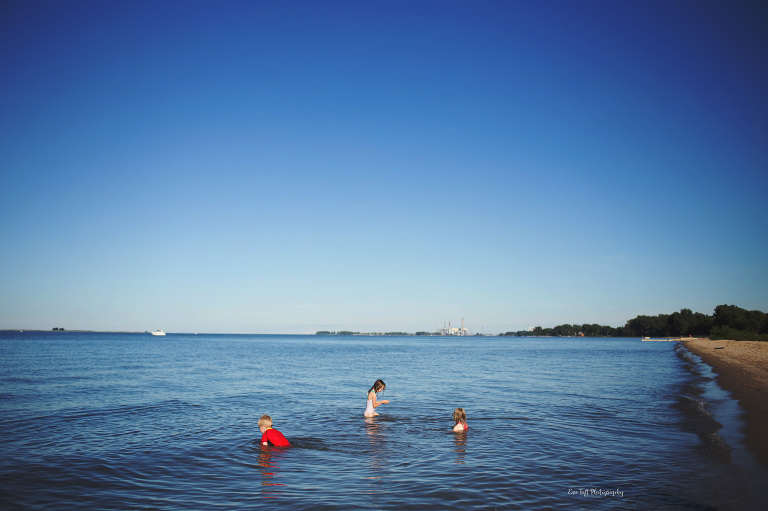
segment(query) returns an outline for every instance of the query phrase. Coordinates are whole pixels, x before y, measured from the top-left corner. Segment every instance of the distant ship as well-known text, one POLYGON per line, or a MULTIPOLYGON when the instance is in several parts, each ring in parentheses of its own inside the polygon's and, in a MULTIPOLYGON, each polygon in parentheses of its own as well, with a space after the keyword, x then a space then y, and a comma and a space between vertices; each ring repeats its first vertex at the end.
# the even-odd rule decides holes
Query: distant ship
POLYGON ((157 336, 164 336, 166 335, 164 331, 161 329, 158 330, 150 332, 152 335, 157 336))

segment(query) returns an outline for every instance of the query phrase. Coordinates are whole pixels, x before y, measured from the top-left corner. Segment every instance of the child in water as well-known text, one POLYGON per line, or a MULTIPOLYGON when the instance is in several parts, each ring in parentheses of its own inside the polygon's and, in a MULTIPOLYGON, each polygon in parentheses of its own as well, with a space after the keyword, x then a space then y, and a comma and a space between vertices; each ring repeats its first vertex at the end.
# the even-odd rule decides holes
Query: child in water
POLYGON ((386 386, 384 382, 380 379, 378 379, 368 392, 366 408, 364 414, 365 417, 371 417, 379 415, 374 409, 380 405, 389 403, 388 400, 377 401, 377 393, 385 390, 386 386))
POLYGON ((264 415, 259 419, 258 424, 259 428, 262 433, 262 437, 261 441, 262 445, 270 445, 278 447, 288 447, 290 444, 283 434, 272 427, 272 418, 268 415, 264 415))
POLYGON ((453 417, 455 422, 453 429, 454 432, 460 432, 468 430, 468 426, 466 423, 466 414, 463 408, 456 408, 453 413, 453 417))

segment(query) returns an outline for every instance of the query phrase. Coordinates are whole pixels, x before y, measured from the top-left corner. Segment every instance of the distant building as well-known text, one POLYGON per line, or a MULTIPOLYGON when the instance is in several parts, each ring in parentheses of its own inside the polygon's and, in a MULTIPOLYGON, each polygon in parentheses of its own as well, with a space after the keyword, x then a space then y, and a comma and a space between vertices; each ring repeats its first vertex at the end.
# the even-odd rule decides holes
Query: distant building
POLYGON ((438 330, 438 335, 455 336, 469 336, 468 330, 464 326, 464 320, 462 317, 462 324, 461 328, 452 328, 449 321, 447 328, 444 322, 444 327, 438 330))

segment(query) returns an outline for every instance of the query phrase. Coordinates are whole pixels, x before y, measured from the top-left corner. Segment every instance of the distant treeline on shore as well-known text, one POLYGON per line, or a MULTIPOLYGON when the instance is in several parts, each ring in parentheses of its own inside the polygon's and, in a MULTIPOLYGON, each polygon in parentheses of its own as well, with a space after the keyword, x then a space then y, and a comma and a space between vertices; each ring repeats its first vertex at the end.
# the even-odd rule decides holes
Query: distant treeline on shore
POLYGON ((640 315, 628 321, 625 326, 616 328, 594 324, 575 325, 565 324, 550 328, 537 327, 529 331, 509 332, 500 335, 507 336, 571 336, 602 337, 707 337, 713 339, 750 340, 768 341, 768 314, 757 310, 749 311, 733 305, 719 305, 714 310, 714 314, 693 313, 690 309, 682 309, 678 312, 653 316, 640 315))

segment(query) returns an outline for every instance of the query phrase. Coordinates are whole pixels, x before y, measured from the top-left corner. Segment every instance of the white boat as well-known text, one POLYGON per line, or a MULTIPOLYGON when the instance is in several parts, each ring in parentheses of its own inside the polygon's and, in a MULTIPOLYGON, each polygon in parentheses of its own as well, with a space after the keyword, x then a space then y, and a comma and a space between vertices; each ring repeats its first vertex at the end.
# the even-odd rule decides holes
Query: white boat
POLYGON ((160 329, 155 331, 150 332, 152 335, 157 336, 164 336, 166 335, 164 331, 160 329))

